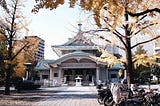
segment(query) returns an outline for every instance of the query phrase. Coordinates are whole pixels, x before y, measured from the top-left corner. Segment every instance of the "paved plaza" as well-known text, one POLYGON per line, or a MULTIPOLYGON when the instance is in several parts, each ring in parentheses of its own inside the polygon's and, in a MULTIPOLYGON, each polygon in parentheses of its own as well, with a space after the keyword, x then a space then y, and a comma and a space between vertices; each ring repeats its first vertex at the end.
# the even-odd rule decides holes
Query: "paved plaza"
MULTIPOLYGON (((95 86, 78 86, 80 87, 72 86, 63 86, 59 87, 53 87, 41 88, 38 90, 20 91, 22 92, 18 93, 13 89, 15 88, 11 88, 11 95, 3 95, 3 90, 5 89, 1 87, 0 90, 0 106, 100 106, 97 101, 97 90, 95 86)), ((152 85, 151 87, 152 89, 156 89, 160 87, 160 85, 152 85)), ((139 86, 142 87, 146 88, 149 86, 145 85, 146 86, 142 85, 144 86, 139 86)))
POLYGON ((0 106, 100 106, 97 101, 97 91, 95 86, 82 86, 78 87, 74 86, 67 86, 65 87, 59 87, 41 88, 40 90, 30 91, 23 91, 20 93, 13 92, 10 96, 1 94, 0 97, 0 106))

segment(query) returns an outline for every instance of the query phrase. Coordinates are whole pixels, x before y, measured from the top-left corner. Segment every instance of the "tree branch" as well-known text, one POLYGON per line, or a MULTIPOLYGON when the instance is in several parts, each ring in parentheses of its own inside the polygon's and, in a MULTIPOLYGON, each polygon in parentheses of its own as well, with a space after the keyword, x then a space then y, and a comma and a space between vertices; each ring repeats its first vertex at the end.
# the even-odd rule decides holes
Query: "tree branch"
POLYGON ((4 10, 8 13, 9 13, 9 10, 7 6, 6 0, 0 0, 0 6, 2 6, 4 10))
MULTIPOLYGON (((123 37, 124 37, 122 34, 115 29, 114 28, 113 34, 114 34, 118 37, 125 47, 127 46, 122 38, 123 37)), ((112 27, 109 23, 108 25, 112 28, 112 27)), ((107 21, 105 19, 104 21, 107 23, 107 21)), ((110 31, 111 31, 109 28, 107 29, 110 31)))
POLYGON ((114 31, 113 34, 114 34, 118 37, 125 47, 127 46, 123 39, 121 39, 123 38, 116 33, 114 31))
POLYGON ((83 33, 92 33, 90 32, 94 33, 99 32, 108 31, 108 29, 104 28, 100 29, 92 30, 87 31, 83 31, 83 33))
MULTIPOLYGON (((112 42, 104 37, 103 36, 99 36, 97 33, 97 37, 98 36, 102 39, 111 44, 112 42)), ((115 44, 113 45, 123 50, 124 50, 126 49, 121 46, 115 44)))
POLYGON ((147 15, 146 14, 138 20, 135 22, 137 23, 146 17, 147 15))
POLYGON ((135 33, 135 35, 142 31, 143 30, 149 27, 150 26, 157 24, 158 23, 152 23, 148 25, 144 27, 143 27, 135 33))
POLYGON ((142 12, 136 13, 132 13, 128 11, 127 12, 130 16, 134 17, 138 17, 145 14, 153 12, 157 12, 160 13, 160 9, 158 8, 154 8, 152 9, 148 9, 142 12))
POLYGON ((160 35, 157 36, 149 40, 147 40, 143 42, 138 43, 131 47, 131 49, 132 49, 137 46, 142 44, 150 42, 159 38, 160 38, 160 35))
POLYGON ((28 41, 17 53, 13 56, 11 60, 12 60, 24 49, 29 43, 28 41))
POLYGON ((135 60, 131 62, 133 63, 131 64, 133 64, 137 61, 135 60))

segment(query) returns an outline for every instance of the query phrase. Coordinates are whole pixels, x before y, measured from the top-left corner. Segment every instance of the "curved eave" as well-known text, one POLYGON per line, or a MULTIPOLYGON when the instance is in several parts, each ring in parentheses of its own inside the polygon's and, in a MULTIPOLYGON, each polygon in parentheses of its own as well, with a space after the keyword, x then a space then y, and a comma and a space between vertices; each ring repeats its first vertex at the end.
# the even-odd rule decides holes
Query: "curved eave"
POLYGON ((76 50, 74 51, 79 50, 99 50, 97 49, 101 46, 70 46, 58 45, 54 45, 56 46, 51 46, 53 50, 54 52, 55 50, 55 52, 58 56, 62 56, 62 54, 63 56, 62 51, 67 50, 76 50))
POLYGON ((97 61, 91 57, 92 55, 88 53, 82 52, 76 52, 78 51, 64 55, 58 59, 54 61, 55 62, 48 64, 54 67, 56 67, 64 61, 68 60, 69 59, 73 59, 73 58, 78 60, 85 59, 83 58, 89 59, 93 61, 97 64, 101 64, 105 65, 107 64, 97 61))
POLYGON ((37 66, 33 69, 38 70, 49 70, 50 69, 48 65, 47 64, 43 64, 43 66, 37 67, 37 66))
POLYGON ((56 46, 51 46, 52 50, 59 56, 63 55, 62 54, 61 50, 59 48, 60 45, 54 45, 56 46))

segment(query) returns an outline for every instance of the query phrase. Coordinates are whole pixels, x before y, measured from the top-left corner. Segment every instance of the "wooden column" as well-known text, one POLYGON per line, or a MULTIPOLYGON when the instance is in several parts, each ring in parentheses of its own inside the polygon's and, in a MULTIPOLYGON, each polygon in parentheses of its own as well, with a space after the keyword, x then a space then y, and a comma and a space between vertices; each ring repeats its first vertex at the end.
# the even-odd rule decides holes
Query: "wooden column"
POLYGON ((61 78, 62 74, 61 76, 62 72, 62 68, 60 67, 59 66, 58 75, 58 83, 61 84, 61 78))
POLYGON ((96 68, 96 82, 100 81, 99 80, 99 70, 100 72, 98 65, 96 68))

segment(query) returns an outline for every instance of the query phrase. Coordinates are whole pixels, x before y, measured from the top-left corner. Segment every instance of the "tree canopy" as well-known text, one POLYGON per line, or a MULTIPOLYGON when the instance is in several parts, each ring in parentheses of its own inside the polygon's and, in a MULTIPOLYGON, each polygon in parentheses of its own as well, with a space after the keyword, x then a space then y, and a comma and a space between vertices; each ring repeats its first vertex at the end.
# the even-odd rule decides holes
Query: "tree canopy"
MULTIPOLYGON (((106 32, 110 32, 113 38, 114 38, 118 39, 121 43, 123 45, 117 45, 115 42, 114 44, 118 47, 124 50, 126 55, 126 69, 128 73, 128 86, 131 83, 129 82, 134 83, 133 78, 131 77, 133 68, 133 64, 134 60, 132 58, 132 50, 136 47, 142 44, 157 40, 160 36, 159 25, 160 27, 160 0, 69 0, 70 7, 74 9, 75 5, 79 5, 82 9, 82 10, 89 11, 92 15, 94 19, 96 24, 100 29, 97 30, 87 31, 93 34, 104 31, 106 32)), ((62 5, 67 1, 63 0, 34 0, 36 1, 35 8, 31 11, 37 13, 40 9, 45 8, 52 10, 58 8, 58 6, 62 5)), ((104 35, 107 37, 100 36, 100 37, 109 42, 113 42, 109 40, 108 41, 107 36, 109 35, 104 35)), ((98 35, 100 34, 95 34, 98 35)))
MULTIPOLYGON (((114 27, 120 24, 124 23, 124 15, 127 14, 131 16, 132 17, 138 18, 139 16, 143 16, 139 19, 140 20, 143 18, 147 16, 152 17, 157 16, 156 13, 156 12, 160 13, 160 8, 159 10, 160 5, 160 1, 158 0, 120 0, 69 0, 70 7, 72 8, 76 5, 78 5, 84 10, 91 11, 93 14, 95 21, 96 22, 98 26, 102 26, 102 24, 106 25, 106 23, 101 23, 101 19, 105 19, 108 22, 112 22, 112 28, 114 25, 114 27)), ((41 0, 35 0, 36 2, 36 3, 33 10, 31 11, 35 13, 39 11, 40 9, 45 8, 52 10, 54 9, 58 9, 58 7, 68 1, 62 0, 41 0)), ((137 21, 138 21, 138 19, 136 19, 137 21)))
MULTIPOLYGON (((126 33, 124 29, 127 25, 129 34, 128 32, 127 36, 136 39, 143 38, 143 41, 139 42, 135 44, 135 43, 132 44, 131 49, 137 47, 138 45, 152 41, 160 37, 160 33, 159 29, 160 23, 160 7, 160 0, 110 0, 69 0, 70 7, 74 9, 75 5, 78 5, 83 9, 81 10, 90 11, 96 23, 99 27, 105 31, 111 31, 113 34, 115 36, 120 40, 125 47, 120 47, 124 49, 128 46, 127 45, 124 39, 126 38, 125 33, 126 33), (144 39, 142 35, 146 35, 144 39), (148 38, 148 39, 145 38, 149 37, 148 38)), ((38 0, 34 0, 36 1, 35 8, 31 11, 35 13, 38 12, 41 8, 46 8, 52 10, 57 9, 61 5, 68 1, 62 0, 42 0, 44 1, 38 0)))
MULTIPOLYGON (((5 42, 6 52, 4 57, 5 57, 3 61, 4 61, 6 67, 5 76, 6 77, 5 82, 5 94, 8 95, 10 94, 10 79, 12 75, 12 71, 16 73, 16 75, 20 76, 24 75, 24 68, 25 70, 23 63, 27 60, 25 59, 30 59, 27 57, 25 58, 21 55, 24 53, 26 53, 26 52, 25 48, 28 47, 29 49, 29 45, 30 45, 36 44, 35 41, 30 39, 30 41, 21 40, 24 33, 24 31, 28 31, 27 25, 29 24, 25 17, 23 13, 24 4, 23 0, 1 0, 0 3, 1 8, 2 10, 0 14, 0 28, 4 30, 3 38, 5 38, 3 41, 5 42), (31 43, 32 41, 32 44, 31 43), (22 52, 23 50, 23 53, 22 52)), ((34 48, 34 46, 32 46, 33 51, 29 53, 31 53, 36 52, 33 50, 34 48)), ((1 43, 2 41, 1 37, 0 39, 1 43)), ((32 55, 34 55, 33 53, 32 55)))

